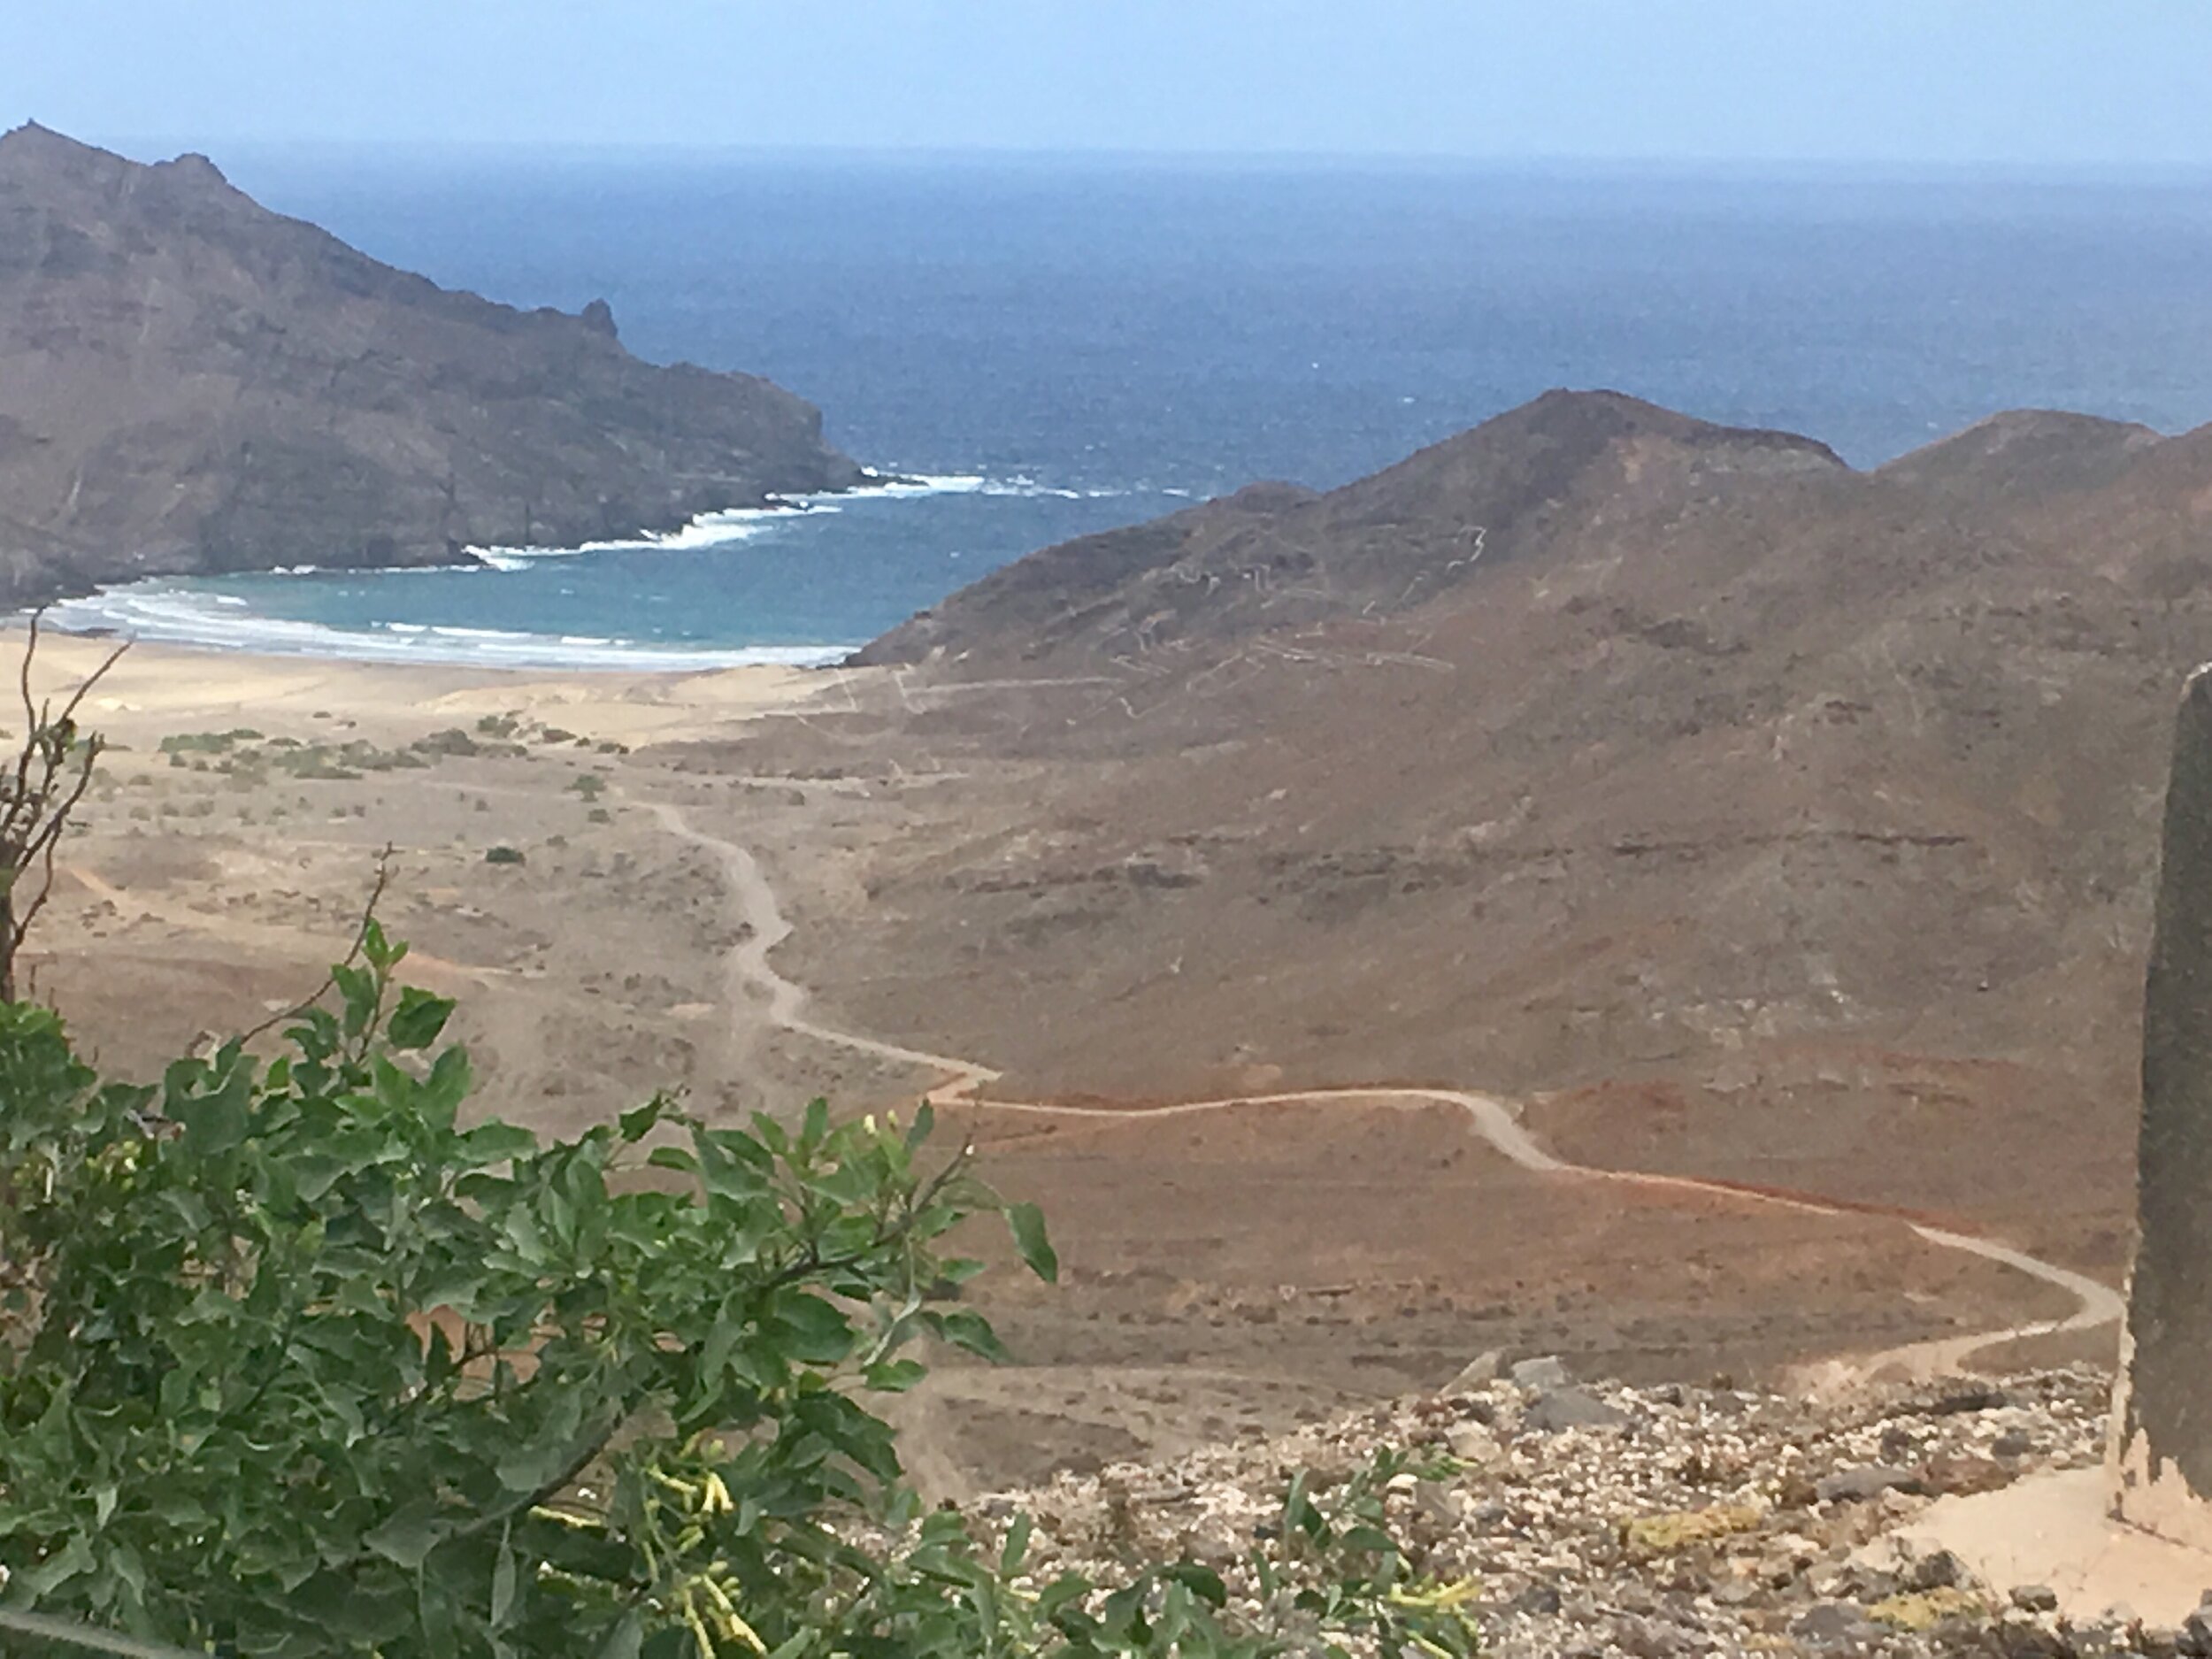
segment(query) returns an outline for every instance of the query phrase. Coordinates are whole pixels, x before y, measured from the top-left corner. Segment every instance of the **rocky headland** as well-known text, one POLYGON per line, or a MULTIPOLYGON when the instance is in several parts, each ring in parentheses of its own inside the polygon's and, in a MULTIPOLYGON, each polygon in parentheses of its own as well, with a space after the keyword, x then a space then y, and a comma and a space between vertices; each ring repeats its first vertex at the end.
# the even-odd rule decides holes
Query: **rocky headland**
POLYGON ((764 379, 641 361, 624 349, 603 302, 576 315, 515 310, 380 264, 315 227, 263 209, 196 154, 147 166, 30 125, 0 136, 0 603, 20 603, 142 575, 293 566, 403 566, 459 562, 472 545, 564 545, 673 528, 697 514, 861 483, 861 468, 825 442, 817 409, 764 379))

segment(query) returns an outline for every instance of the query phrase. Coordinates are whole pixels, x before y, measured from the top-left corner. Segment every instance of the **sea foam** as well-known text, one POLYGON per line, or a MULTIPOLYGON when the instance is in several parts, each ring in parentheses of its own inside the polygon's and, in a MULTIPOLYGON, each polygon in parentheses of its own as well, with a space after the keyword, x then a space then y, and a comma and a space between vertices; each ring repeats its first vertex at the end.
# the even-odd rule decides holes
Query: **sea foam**
MULTIPOLYGON (((720 647, 669 645, 613 635, 541 633, 394 619, 356 628, 262 615, 245 598, 162 579, 150 579, 57 603, 48 613, 55 626, 77 632, 103 631, 162 643, 253 652, 352 659, 557 669, 695 670, 751 664, 814 666, 835 663, 856 647, 858 641, 720 647)), ((611 554, 676 554, 740 544, 803 518, 864 508, 872 503, 949 495, 1098 500, 1130 493, 1125 489, 1056 487, 1018 472, 1007 476, 966 473, 890 474, 855 490, 778 497, 764 505, 703 513, 671 531, 588 541, 573 547, 483 546, 469 548, 470 565, 434 567, 496 575, 521 572, 541 561, 611 554)), ((316 565, 302 563, 270 573, 304 577, 320 573, 316 565)), ((373 580, 377 572, 348 572, 373 580)))

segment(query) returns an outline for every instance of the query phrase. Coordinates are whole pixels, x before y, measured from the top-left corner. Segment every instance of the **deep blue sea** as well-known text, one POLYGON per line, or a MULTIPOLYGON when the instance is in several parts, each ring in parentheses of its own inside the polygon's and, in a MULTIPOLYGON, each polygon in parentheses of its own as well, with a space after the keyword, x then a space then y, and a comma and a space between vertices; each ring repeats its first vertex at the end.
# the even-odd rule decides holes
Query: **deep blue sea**
POLYGON ((1824 438, 1856 465, 1874 465, 2007 406, 2064 406, 2178 430, 2212 419, 2212 179, 2002 179, 1027 159, 269 154, 221 158, 242 188, 393 263, 519 306, 611 301, 626 343, 644 357, 762 373, 820 404, 833 440, 872 468, 928 479, 926 488, 703 524, 672 539, 557 555, 503 552, 483 571, 273 576, 144 585, 69 607, 67 623, 256 649, 536 664, 680 665, 832 656, 1029 549, 1269 477, 1329 487, 1372 470, 1555 386, 1617 388, 1717 420, 1781 426, 1824 438))

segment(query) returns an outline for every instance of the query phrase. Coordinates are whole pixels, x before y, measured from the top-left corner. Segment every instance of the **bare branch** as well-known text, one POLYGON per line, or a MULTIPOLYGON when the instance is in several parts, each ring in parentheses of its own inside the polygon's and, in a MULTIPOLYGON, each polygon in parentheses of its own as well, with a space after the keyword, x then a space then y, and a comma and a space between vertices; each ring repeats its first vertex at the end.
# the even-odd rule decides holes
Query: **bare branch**
POLYGON ((42 611, 31 613, 16 687, 27 725, 11 764, 0 769, 0 1001, 13 1000, 16 994, 16 964, 32 926, 52 894, 58 849, 89 790, 104 742, 96 733, 80 736, 75 718, 85 700, 130 647, 127 641, 117 646, 68 695, 58 714, 34 694, 34 668, 42 636, 42 611))
POLYGON ((352 967, 359 961, 379 908, 390 885, 396 847, 388 842, 378 855, 373 881, 349 949, 340 962, 312 993, 297 1002, 273 1014, 242 1034, 241 1041, 250 1042, 283 1023, 300 1018, 336 987, 337 969, 352 967))

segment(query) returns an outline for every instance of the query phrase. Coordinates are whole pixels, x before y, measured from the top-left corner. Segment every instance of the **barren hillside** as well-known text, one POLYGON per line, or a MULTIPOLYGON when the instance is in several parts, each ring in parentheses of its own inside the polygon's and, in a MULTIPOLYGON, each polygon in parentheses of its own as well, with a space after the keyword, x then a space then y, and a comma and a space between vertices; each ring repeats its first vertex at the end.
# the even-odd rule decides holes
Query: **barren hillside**
POLYGON ((700 511, 757 504, 768 494, 845 487, 860 471, 822 441, 818 411, 762 379, 645 364, 623 349, 603 304, 576 316, 512 310, 379 264, 313 227, 264 210, 197 155, 144 166, 34 126, 0 135, 0 600, 153 572, 264 567, 448 563, 471 544, 552 544, 671 527, 700 511))

